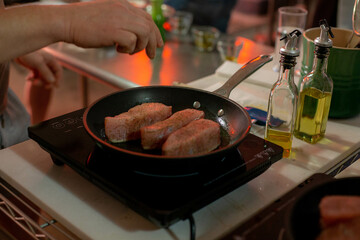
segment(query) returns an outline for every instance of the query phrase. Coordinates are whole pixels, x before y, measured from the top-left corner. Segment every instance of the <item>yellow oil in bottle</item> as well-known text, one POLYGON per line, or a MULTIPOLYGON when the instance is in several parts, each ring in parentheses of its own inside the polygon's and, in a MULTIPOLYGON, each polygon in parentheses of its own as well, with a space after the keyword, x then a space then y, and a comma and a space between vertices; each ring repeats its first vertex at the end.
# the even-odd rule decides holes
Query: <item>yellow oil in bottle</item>
POLYGON ((331 92, 323 92, 317 89, 313 88, 309 88, 300 93, 300 104, 298 108, 297 117, 295 124, 295 128, 294 133, 295 137, 310 143, 315 143, 324 137, 325 133, 328 116, 330 107, 331 97, 331 92))
POLYGON ((290 132, 285 132, 272 129, 268 128, 266 133, 265 138, 266 140, 276 144, 280 146, 284 149, 283 153, 283 157, 285 157, 285 158, 290 156, 292 143, 292 133, 290 132))

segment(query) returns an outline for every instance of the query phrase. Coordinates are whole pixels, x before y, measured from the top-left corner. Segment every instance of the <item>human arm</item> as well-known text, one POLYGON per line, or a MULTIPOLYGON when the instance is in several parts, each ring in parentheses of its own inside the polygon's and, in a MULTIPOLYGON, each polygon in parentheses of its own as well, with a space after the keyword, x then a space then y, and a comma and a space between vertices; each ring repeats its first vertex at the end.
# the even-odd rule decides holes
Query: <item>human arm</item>
POLYGON ((150 15, 141 9, 135 7, 126 0, 99 0, 95 1, 60 5, 30 5, 11 7, 4 9, 0 9, 0 53, 0 63, 31 52, 56 42, 62 41, 75 44, 81 47, 101 47, 115 45, 116 43, 118 51, 133 54, 145 48, 149 57, 154 58, 156 47, 160 47, 163 43, 159 32, 150 15))

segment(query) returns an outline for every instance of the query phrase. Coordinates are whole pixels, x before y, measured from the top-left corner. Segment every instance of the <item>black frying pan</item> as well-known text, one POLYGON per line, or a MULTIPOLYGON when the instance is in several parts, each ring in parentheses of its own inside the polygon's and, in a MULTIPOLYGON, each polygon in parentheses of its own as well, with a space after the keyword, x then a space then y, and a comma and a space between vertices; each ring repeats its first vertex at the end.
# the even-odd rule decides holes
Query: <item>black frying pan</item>
POLYGON ((321 231, 319 203, 323 197, 330 195, 360 196, 360 177, 348 177, 346 178, 334 179, 315 186, 302 194, 295 202, 288 215, 287 216, 286 227, 288 235, 288 239, 293 240, 301 240, 305 239, 310 240, 315 240, 321 231))
POLYGON ((87 108, 83 117, 84 125, 86 130, 99 146, 112 156, 125 164, 141 171, 146 171, 169 174, 176 173, 186 173, 194 171, 199 166, 205 166, 214 161, 218 161, 230 151, 237 147, 250 131, 251 125, 251 120, 246 110, 235 102, 228 98, 231 90, 243 80, 272 59, 270 55, 262 55, 252 60, 246 64, 227 81, 224 86, 212 93, 207 91, 185 87, 173 86, 154 86, 133 88, 111 94, 102 98, 87 108), (135 106, 147 102, 159 102, 172 107, 174 112, 188 108, 192 108, 200 103, 199 110, 205 111, 205 118, 210 119, 219 123, 221 127, 221 145, 214 151, 204 154, 174 157, 170 156, 162 156, 160 150, 143 150, 141 146, 140 140, 114 144, 108 141, 104 133, 104 118, 107 116, 114 116, 126 111, 135 106))

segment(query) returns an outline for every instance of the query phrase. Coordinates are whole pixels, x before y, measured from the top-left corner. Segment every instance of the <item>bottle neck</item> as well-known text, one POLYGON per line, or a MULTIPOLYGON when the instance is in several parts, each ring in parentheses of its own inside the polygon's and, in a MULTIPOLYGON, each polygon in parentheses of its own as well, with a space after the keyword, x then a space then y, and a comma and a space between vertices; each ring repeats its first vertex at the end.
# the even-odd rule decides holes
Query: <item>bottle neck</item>
POLYGON ((315 55, 313 67, 313 71, 322 71, 326 72, 327 68, 327 64, 328 58, 330 52, 330 48, 326 47, 319 46, 315 46, 315 55))
POLYGON ((163 3, 163 0, 151 0, 152 11, 152 15, 153 17, 157 15, 162 15, 162 9, 161 7, 163 3))
POLYGON ((327 71, 328 55, 320 54, 316 53, 315 55, 313 67, 313 71, 316 72, 325 72, 327 71))
POLYGON ((294 83, 294 77, 296 61, 296 57, 291 57, 284 55, 282 55, 281 58, 280 63, 279 80, 284 83, 288 83, 289 85, 293 85, 294 83))

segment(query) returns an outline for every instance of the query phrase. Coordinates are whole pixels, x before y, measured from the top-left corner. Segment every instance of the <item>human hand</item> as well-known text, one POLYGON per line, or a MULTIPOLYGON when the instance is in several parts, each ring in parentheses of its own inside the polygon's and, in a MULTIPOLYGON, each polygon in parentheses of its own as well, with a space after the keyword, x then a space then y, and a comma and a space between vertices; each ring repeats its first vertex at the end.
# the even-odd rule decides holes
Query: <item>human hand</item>
POLYGON ((147 12, 134 6, 126 0, 99 0, 93 1, 63 5, 64 12, 65 32, 65 42, 73 43, 81 47, 100 47, 116 45, 119 52, 133 54, 146 48, 147 55, 151 58, 155 57, 156 47, 163 47, 163 41, 159 31, 152 18, 147 12))
POLYGON ((62 72, 63 74, 62 68, 56 59, 50 54, 43 50, 40 50, 27 54, 16 59, 16 62, 22 65, 32 72, 27 76, 27 80, 34 81, 39 81, 35 84, 44 84, 46 88, 51 88, 54 86, 56 87, 62 77, 62 72))

